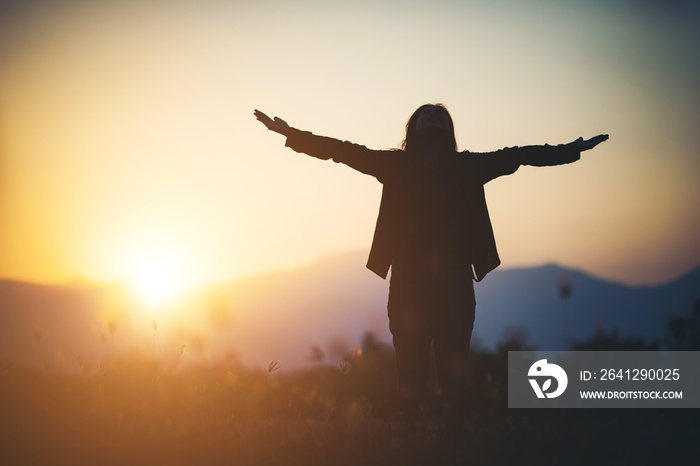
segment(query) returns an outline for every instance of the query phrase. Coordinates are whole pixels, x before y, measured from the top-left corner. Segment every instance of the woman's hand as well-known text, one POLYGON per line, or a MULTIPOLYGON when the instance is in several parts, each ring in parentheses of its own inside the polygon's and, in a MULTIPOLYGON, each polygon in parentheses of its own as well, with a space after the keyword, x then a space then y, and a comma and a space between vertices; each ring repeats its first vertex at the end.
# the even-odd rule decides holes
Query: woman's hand
POLYGON ((291 127, 283 120, 278 117, 275 117, 274 120, 269 117, 264 113, 256 109, 254 110, 254 114, 257 120, 264 124, 268 129, 274 132, 287 136, 291 127))
POLYGON ((577 148, 581 152, 592 149, 600 143, 604 141, 608 140, 609 136, 606 134, 602 134, 586 140, 581 137, 574 141, 573 143, 577 148))

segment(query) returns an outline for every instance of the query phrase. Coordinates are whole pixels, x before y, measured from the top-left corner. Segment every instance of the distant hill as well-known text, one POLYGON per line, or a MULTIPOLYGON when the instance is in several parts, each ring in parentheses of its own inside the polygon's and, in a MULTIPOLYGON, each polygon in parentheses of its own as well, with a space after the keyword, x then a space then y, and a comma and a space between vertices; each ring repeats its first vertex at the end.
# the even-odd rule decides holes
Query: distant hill
POLYGON ((69 286, 47 286, 0 279, 0 359, 11 363, 32 365, 47 364, 53 367, 70 365, 77 355, 87 355, 89 360, 98 361, 120 353, 137 344, 129 314, 125 311, 124 299, 126 295, 122 286, 73 285, 69 286), (110 329, 119 331, 119 337, 111 340, 109 346, 102 344, 110 334, 110 329))
MULTIPOLYGON (((159 315, 159 337, 167 364, 224 358, 227 354, 244 365, 266 367, 271 360, 279 361, 286 370, 306 365, 313 350, 316 359, 337 364, 343 354, 358 345, 364 333, 369 331, 386 343, 391 342, 386 311, 388 284, 364 268, 365 253, 349 253, 331 257, 303 268, 253 277, 214 287, 188 296, 169 317, 167 313, 159 315), (182 345, 187 345, 187 352, 182 355, 182 345)), ((582 272, 551 265, 541 267, 497 270, 476 286, 477 310, 473 345, 492 350, 508 334, 518 334, 538 349, 559 350, 568 348, 570 342, 588 339, 599 329, 606 331, 617 329, 621 337, 638 337, 650 341, 664 336, 670 315, 689 315, 700 294, 700 267, 669 284, 651 287, 631 287, 595 278, 582 272), (570 295, 565 300, 560 293, 560 283, 569 283, 570 295)), ((129 351, 137 350, 158 358, 156 341, 149 314, 140 311, 124 285, 52 287, 9 281, 0 281, 0 359, 11 363, 76 368, 75 356, 83 355, 94 365, 129 351)))
POLYGON ((633 287, 595 278, 585 273, 552 265, 530 268, 496 270, 477 286, 477 319, 475 331, 488 348, 494 348, 507 326, 520 327, 539 350, 567 350, 570 342, 588 339, 598 330, 609 332, 615 328, 621 338, 631 337, 640 338, 650 341, 663 337, 666 332, 668 320, 671 315, 689 315, 695 302, 700 296, 700 267, 679 279, 667 284, 651 287, 633 287), (560 285, 564 281, 570 285, 570 296, 565 300, 560 293, 560 285))

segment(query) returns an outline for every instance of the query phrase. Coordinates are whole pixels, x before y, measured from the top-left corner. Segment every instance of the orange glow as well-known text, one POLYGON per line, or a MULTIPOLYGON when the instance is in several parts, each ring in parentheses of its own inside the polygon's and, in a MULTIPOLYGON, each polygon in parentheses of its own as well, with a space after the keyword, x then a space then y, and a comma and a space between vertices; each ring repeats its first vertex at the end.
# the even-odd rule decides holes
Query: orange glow
POLYGON ((460 149, 492 151, 505 146, 568 142, 580 136, 609 133, 612 139, 571 167, 522 171, 486 187, 504 266, 558 262, 631 283, 664 281, 699 262, 700 219, 694 209, 700 194, 694 125, 697 110, 691 95, 697 81, 676 37, 628 20, 632 16, 605 6, 551 8, 547 0, 525 8, 515 2, 504 8, 466 3, 440 7, 406 6, 400 21, 391 5, 356 3, 319 10, 311 3, 272 2, 274 8, 219 2, 196 3, 143 1, 89 6, 76 1, 72 8, 53 6, 0 20, 0 277, 56 283, 80 276, 95 281, 133 280, 145 298, 159 302, 182 287, 304 265, 328 254, 369 249, 382 185, 345 167, 291 153, 280 136, 268 132, 251 116, 254 107, 284 118, 295 127, 381 149, 399 145, 407 118, 420 103, 443 101, 453 114, 460 149), (175 238, 165 252, 142 245, 144 238, 175 238), (355 24, 362 24, 365 32, 358 36, 355 24))

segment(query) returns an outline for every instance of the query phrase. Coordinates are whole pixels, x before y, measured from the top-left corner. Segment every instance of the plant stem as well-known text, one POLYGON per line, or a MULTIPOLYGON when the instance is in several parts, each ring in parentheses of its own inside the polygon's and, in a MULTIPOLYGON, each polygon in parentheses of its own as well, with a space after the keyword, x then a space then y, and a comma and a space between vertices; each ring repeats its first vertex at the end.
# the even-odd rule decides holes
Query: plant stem
POLYGON ((164 366, 164 363, 162 350, 161 345, 160 343, 157 329, 155 330, 157 342, 159 350, 161 362, 161 368, 165 367, 164 366))

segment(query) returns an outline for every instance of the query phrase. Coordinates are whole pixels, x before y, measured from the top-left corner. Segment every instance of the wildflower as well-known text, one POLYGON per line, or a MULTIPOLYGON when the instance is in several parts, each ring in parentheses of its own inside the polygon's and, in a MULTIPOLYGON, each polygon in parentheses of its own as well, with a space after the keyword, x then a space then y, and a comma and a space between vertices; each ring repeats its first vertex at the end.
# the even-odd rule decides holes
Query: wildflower
POLYGON ((151 325, 155 332, 159 351, 160 354, 161 364, 163 364, 163 355, 162 350, 159 339, 158 333, 157 331, 158 325, 156 320, 153 320, 151 324, 151 325))
POLYGON ((114 335, 116 331, 116 321, 113 319, 108 319, 105 323, 105 325, 110 335, 114 335))
POLYGON ((311 353, 308 358, 309 362, 315 363, 319 363, 324 361, 325 357, 325 355, 322 349, 317 345, 312 345, 311 348, 311 353))
POLYGON ((91 328, 91 329, 94 335, 99 338, 102 342, 106 342, 106 336, 101 330, 98 326, 94 325, 91 328))
POLYGON ((562 276, 559 280, 558 290, 561 298, 565 300, 570 297, 572 290, 572 282, 570 278, 566 276, 562 276))
POLYGON ((281 365, 279 365, 279 363, 273 360, 269 365, 268 368, 268 375, 270 374, 281 367, 281 365))

